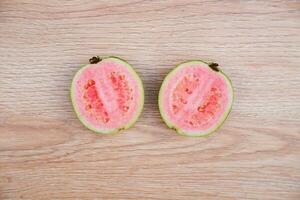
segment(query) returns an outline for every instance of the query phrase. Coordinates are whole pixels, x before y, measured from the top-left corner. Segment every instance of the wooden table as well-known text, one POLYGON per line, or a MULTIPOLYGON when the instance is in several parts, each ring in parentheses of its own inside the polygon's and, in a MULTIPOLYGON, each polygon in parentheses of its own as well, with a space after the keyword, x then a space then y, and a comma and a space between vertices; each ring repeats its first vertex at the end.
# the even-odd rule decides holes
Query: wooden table
POLYGON ((1 0, 0 5, 0 199, 149 199, 153 200, 238 199, 300 199, 300 7, 300 1, 246 1, 184 0, 149 1, 143 0, 98 1, 86 0, 63 1, 59 0, 38 1, 30 0, 1 0), (236 97, 232 113, 219 132, 207 138, 189 138, 177 135, 162 122, 157 108, 157 96, 163 77, 179 62, 199 58, 218 62, 233 81, 236 97), (69 97, 69 88, 72 77, 81 64, 87 63, 88 59, 95 55, 117 55, 129 61, 141 75, 146 91, 144 112, 134 128, 114 136, 97 135, 83 127, 73 112, 69 97))

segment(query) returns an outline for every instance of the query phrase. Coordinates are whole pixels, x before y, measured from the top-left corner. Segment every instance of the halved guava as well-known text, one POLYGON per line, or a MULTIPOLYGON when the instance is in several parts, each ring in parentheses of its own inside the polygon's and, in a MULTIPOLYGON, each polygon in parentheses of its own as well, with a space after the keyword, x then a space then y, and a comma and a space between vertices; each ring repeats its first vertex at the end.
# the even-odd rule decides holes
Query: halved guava
POLYGON ((74 109, 80 121, 88 128, 98 133, 109 134, 115 133, 129 128, 136 122, 142 111, 144 102, 144 91, 141 79, 131 66, 125 61, 116 57, 108 57, 101 59, 98 57, 94 57, 90 59, 90 64, 84 66, 74 76, 71 87, 71 98, 74 109))
POLYGON ((161 115, 167 126, 176 130, 180 134, 188 136, 205 136, 215 131, 220 127, 227 117, 231 109, 233 102, 233 90, 231 82, 227 76, 218 68, 218 64, 214 63, 208 63, 201 61, 189 61, 179 65, 167 75, 162 84, 159 94, 159 107, 161 115))

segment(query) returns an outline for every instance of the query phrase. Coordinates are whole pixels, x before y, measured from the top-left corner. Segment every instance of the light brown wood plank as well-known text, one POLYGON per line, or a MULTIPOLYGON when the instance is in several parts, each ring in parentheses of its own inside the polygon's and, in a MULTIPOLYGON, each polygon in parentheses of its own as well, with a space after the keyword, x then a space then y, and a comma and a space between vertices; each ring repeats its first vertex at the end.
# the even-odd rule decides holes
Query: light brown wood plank
POLYGON ((0 4, 0 199, 151 199, 155 200, 210 199, 300 199, 300 28, 300 1, 259 1, 169 0, 165 1, 127 0, 115 1, 103 0, 99 1, 83 0, 62 1, 2 0, 0 4), (157 106, 158 90, 165 75, 178 63, 196 58, 217 61, 234 83, 236 98, 231 115, 218 133, 206 138, 188 138, 177 135, 166 127, 160 117, 157 106), (143 79, 146 95, 144 112, 135 126, 121 134, 113 136, 96 135, 82 126, 73 113, 69 97, 69 88, 72 77, 78 68, 94 55, 116 55, 125 59, 135 67, 143 79))

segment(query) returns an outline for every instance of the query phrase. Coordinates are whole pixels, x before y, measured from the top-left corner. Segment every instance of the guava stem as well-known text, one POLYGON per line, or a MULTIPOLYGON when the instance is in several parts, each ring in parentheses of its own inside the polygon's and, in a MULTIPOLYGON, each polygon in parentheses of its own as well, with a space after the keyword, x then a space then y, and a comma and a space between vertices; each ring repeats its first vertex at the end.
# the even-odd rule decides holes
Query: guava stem
POLYGON ((95 56, 91 58, 90 57, 89 62, 91 64, 96 64, 102 60, 99 56, 95 56))
POLYGON ((218 63, 217 63, 211 62, 213 63, 209 63, 208 66, 213 70, 218 72, 221 70, 217 67, 219 66, 218 63))

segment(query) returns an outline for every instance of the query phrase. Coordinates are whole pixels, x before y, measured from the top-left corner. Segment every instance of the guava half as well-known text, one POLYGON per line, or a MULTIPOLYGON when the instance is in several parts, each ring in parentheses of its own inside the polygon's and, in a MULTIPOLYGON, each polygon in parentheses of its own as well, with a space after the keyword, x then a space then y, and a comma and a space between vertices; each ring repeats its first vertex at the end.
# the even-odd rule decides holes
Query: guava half
POLYGON ((94 57, 90 59, 90 64, 83 66, 75 75, 72 81, 71 88, 71 98, 74 110, 81 122, 88 128, 98 133, 107 134, 112 134, 129 128, 136 122, 142 111, 144 103, 144 91, 141 79, 131 66, 125 61, 117 57, 108 57, 100 59, 99 57, 94 57))
POLYGON ((208 63, 201 61, 189 61, 179 65, 170 72, 163 81, 159 94, 159 107, 162 118, 169 128, 175 129, 177 133, 188 136, 205 136, 217 130, 224 122, 231 110, 233 102, 233 90, 231 82, 227 76, 221 71, 216 63, 208 63))

